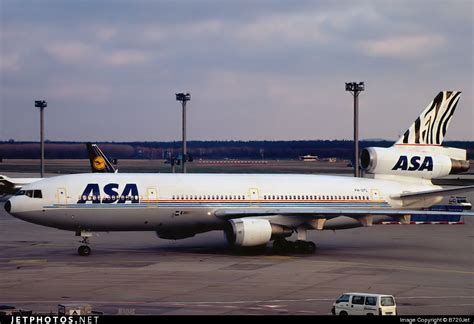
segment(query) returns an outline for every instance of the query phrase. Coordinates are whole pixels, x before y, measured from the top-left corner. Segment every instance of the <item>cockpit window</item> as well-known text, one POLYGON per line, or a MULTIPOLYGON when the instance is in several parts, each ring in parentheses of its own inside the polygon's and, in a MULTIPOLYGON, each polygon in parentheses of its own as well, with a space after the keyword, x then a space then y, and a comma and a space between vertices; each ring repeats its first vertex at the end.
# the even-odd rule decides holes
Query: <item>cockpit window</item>
POLYGON ((25 195, 28 197, 33 198, 42 198, 42 191, 40 190, 21 190, 16 193, 16 196, 20 196, 25 195))

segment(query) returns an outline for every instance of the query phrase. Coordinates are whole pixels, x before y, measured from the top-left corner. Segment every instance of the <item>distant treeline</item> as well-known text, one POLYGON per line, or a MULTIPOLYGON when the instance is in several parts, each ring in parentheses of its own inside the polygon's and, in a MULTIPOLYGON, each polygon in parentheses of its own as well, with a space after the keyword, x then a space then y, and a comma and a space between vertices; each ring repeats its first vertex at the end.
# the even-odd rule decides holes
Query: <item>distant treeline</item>
MULTIPOLYGON (((307 154, 316 155, 321 158, 335 157, 341 159, 352 159, 353 151, 353 142, 348 140, 302 140, 298 141, 188 141, 188 153, 195 159, 294 159, 307 154)), ((181 142, 97 142, 107 156, 119 159, 166 159, 168 155, 177 156, 181 151, 181 142)), ((45 155, 47 159, 87 159, 87 154, 85 142, 68 142, 48 141, 45 145, 45 155)), ((9 141, 0 143, 0 158, 7 159, 38 159, 40 154, 40 147, 38 142, 21 142, 9 141)), ((474 159, 474 141, 453 141, 445 142, 445 146, 468 149, 468 159, 474 159)), ((390 141, 360 141, 360 148, 373 146, 382 147, 389 147, 394 143, 390 141)))

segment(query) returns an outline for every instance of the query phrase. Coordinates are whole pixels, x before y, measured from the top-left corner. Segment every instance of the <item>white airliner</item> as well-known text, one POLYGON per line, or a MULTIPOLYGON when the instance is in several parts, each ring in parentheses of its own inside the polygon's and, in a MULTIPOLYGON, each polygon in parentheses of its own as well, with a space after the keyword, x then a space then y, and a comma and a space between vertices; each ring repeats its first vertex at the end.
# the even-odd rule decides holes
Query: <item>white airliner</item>
MULTIPOLYGON (((320 175, 251 174, 153 174, 101 173, 68 175, 45 179, 25 186, 5 204, 5 209, 12 215, 26 221, 60 229, 75 231, 84 240, 78 251, 80 255, 89 255, 91 251, 88 239, 94 231, 155 231, 161 239, 181 239, 212 230, 223 230, 230 244, 240 247, 262 246, 273 240, 274 249, 282 251, 294 250, 302 252, 314 252, 316 245, 306 240, 307 230, 341 229, 372 225, 386 220, 410 221, 410 215, 431 214, 423 209, 440 202, 443 196, 474 189, 474 186, 446 189, 433 185, 431 179, 468 170, 469 165, 465 150, 440 147, 461 92, 445 91, 439 93, 402 137, 391 148, 369 148, 362 151, 361 164, 364 170, 375 174, 375 179, 320 175), (297 232, 297 241, 291 242, 284 239, 297 232)), ((461 214, 474 216, 474 212, 461 214)), ((453 211, 443 213, 452 216, 453 211)), ((438 215, 444 212, 432 212, 438 215)))

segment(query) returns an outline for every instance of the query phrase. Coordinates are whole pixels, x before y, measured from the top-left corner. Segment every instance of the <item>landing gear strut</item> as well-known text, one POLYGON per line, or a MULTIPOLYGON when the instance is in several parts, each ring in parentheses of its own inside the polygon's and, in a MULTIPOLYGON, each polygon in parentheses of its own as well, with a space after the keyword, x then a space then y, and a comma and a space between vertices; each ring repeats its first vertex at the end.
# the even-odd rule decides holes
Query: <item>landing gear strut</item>
POLYGON ((80 240, 79 242, 83 244, 78 249, 78 254, 82 256, 86 256, 90 255, 91 251, 91 249, 89 246, 89 238, 92 237, 92 233, 88 232, 76 232, 76 236, 81 236, 82 238, 81 242, 80 240))

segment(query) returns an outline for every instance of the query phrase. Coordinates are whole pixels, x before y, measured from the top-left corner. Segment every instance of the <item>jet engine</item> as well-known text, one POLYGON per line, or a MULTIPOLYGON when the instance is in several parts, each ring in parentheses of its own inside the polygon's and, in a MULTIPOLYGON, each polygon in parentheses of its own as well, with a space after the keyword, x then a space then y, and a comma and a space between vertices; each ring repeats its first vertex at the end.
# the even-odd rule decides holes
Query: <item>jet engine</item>
POLYGON ((361 168, 367 172, 375 174, 394 175, 423 178, 424 179, 432 179, 467 171, 469 168, 469 161, 453 159, 446 155, 439 154, 426 151, 405 150, 396 148, 387 148, 371 147, 362 150, 360 158, 361 168))
POLYGON ((278 236, 282 237, 286 237, 291 235, 293 231, 290 229, 282 226, 271 224, 267 219, 249 218, 242 218, 238 219, 233 219, 229 221, 230 226, 225 231, 226 238, 230 245, 241 247, 245 247, 258 246, 266 244, 271 240, 278 236))

